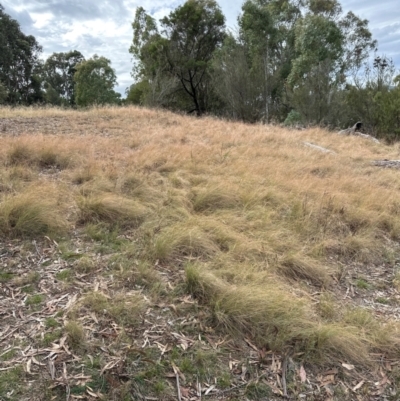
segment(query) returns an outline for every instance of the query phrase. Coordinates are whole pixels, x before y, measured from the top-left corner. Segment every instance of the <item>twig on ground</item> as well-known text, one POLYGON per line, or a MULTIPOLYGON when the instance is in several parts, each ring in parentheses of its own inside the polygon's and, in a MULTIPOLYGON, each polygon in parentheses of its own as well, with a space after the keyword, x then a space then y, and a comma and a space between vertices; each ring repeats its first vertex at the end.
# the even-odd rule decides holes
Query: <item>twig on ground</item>
POLYGON ((282 367, 282 379, 283 393, 283 397, 287 398, 288 397, 287 392, 286 373, 288 361, 288 354, 286 354, 283 356, 282 367))
POLYGON ((179 375, 177 371, 175 374, 176 378, 176 382, 178 395, 178 401, 181 401, 181 395, 180 386, 179 375))

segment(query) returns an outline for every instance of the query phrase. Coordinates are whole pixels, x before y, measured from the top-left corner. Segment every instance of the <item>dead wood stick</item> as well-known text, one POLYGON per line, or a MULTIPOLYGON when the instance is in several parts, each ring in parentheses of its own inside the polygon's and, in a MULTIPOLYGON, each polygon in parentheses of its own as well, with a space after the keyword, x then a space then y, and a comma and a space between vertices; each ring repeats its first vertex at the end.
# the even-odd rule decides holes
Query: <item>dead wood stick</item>
POLYGON ((288 355, 285 354, 283 358, 282 365, 282 379, 283 393, 283 397, 287 398, 288 397, 287 392, 286 373, 288 362, 288 355))
POLYGON ((324 153, 329 153, 334 154, 337 153, 331 150, 315 144, 308 142, 303 142, 304 145, 311 148, 318 150, 324 153))
POLYGON ((176 381, 178 396, 178 401, 181 401, 181 392, 180 388, 179 373, 177 372, 175 373, 176 377, 176 381))

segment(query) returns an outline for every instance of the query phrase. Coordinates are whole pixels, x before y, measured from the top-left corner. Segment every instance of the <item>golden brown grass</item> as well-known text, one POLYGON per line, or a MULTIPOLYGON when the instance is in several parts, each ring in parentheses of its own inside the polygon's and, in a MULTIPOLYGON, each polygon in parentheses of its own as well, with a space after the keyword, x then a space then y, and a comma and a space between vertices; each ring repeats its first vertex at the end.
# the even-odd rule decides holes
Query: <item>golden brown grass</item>
POLYGON ((229 285, 217 278, 211 273, 194 266, 189 266, 186 270, 188 290, 194 295, 211 306, 216 325, 221 326, 229 332, 240 336, 247 335, 254 339, 260 348, 264 347, 274 350, 288 350, 307 353, 307 358, 326 361, 334 355, 347 359, 362 365, 368 364, 369 341, 363 334, 354 327, 341 322, 331 323, 324 323, 313 311, 309 302, 306 297, 296 296, 289 288, 278 282, 272 277, 264 281, 261 286, 258 282, 250 284, 229 285))
POLYGON ((105 222, 112 224, 117 224, 123 227, 138 227, 144 220, 147 212, 145 207, 139 203, 133 200, 124 198, 120 196, 111 193, 94 196, 77 198, 77 203, 80 211, 79 216, 80 223, 105 222))
MULTIPOLYGON (((98 108, 82 111, 54 109, 0 109, 0 118, 32 121, 36 126, 35 135, 25 128, 16 135, 2 133, 0 155, 0 231, 3 236, 36 238, 46 235, 67 235, 83 225, 100 223, 116 227, 135 243, 135 257, 144 262, 158 262, 168 269, 175 270, 195 261, 196 269, 187 271, 188 289, 212 310, 215 324, 231 333, 252 335, 259 344, 279 350, 294 347, 316 359, 334 357, 365 364, 372 350, 378 349, 398 354, 398 337, 396 325, 388 324, 385 336, 380 335, 382 327, 374 318, 368 327, 353 315, 333 312, 338 309, 334 279, 343 265, 352 262, 374 264, 390 263, 399 256, 394 241, 400 237, 399 171, 373 167, 370 162, 375 159, 399 159, 399 147, 373 143, 358 137, 342 137, 317 128, 299 132, 273 126, 251 125, 223 121, 213 118, 194 118, 156 110, 128 107, 124 108, 98 108), (336 154, 325 154, 303 145, 304 140, 333 150, 336 154), (310 295, 327 289, 333 293, 317 302, 310 295), (57 129, 49 123, 58 120, 57 129)), ((110 317, 127 319, 124 306, 117 303, 110 317)), ((81 271, 92 271, 93 267, 82 263, 81 271)), ((96 299, 92 304, 96 307, 109 302, 96 299)))
POLYGON ((0 233, 4 236, 15 238, 35 238, 45 236, 59 236, 66 233, 68 224, 66 217, 66 209, 61 198, 63 190, 57 188, 52 185, 42 185, 40 188, 33 185, 29 186, 22 192, 11 195, 4 196, 0 205, 0 233))

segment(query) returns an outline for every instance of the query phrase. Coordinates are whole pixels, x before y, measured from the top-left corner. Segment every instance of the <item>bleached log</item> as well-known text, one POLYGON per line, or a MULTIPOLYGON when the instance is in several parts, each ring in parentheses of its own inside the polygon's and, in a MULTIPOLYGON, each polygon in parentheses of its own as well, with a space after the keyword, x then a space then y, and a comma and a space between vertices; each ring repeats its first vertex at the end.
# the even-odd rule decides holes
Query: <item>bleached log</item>
POLYGON ((400 160, 389 160, 385 159, 383 160, 376 160, 372 162, 373 165, 386 168, 393 168, 400 169, 400 160))
POLYGON ((304 145, 320 151, 324 153, 328 153, 335 154, 337 153, 333 151, 318 145, 308 142, 303 142, 304 145))
POLYGON ((381 143, 376 138, 370 135, 361 133, 362 132, 358 132, 362 127, 362 122, 358 122, 352 127, 348 128, 344 130, 339 131, 338 134, 343 135, 351 135, 360 136, 364 138, 369 139, 376 143, 381 143))

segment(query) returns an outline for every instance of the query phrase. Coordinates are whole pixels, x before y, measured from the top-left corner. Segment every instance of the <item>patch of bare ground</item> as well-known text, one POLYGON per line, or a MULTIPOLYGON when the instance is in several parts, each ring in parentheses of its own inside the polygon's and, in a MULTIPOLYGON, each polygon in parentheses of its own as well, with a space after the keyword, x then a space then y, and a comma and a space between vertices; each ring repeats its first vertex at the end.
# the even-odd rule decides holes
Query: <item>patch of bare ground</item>
POLYGON ((372 159, 398 159, 399 147, 374 143, 359 137, 341 137, 319 129, 291 131, 272 126, 253 126, 207 118, 200 119, 133 107, 129 108, 103 108, 80 111, 52 109, 0 109, 0 398, 6 400, 243 400, 395 400, 399 398, 400 370, 399 296, 400 180, 397 170, 372 167, 372 159))

